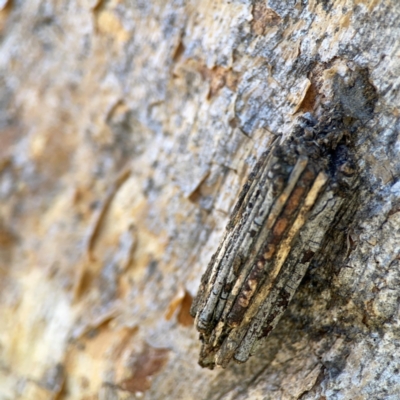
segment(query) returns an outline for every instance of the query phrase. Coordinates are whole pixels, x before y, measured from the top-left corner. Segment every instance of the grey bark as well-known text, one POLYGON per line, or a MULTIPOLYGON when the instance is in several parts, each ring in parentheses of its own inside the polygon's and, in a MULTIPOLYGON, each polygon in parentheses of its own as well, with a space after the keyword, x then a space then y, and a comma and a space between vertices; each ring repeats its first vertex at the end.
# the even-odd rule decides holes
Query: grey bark
POLYGON ((0 96, 0 287, 0 398, 59 398, 232 399, 399 399, 400 391, 399 251, 400 247, 399 45, 400 5, 393 1, 135 1, 34 1, 0 2, 0 96), (353 144, 361 181, 357 205, 349 224, 336 226, 331 233, 342 245, 328 249, 329 258, 311 266, 282 319, 257 353, 245 364, 209 371, 197 366, 200 345, 189 315, 190 304, 212 253, 216 250, 235 200, 253 165, 276 136, 289 134, 298 116, 308 111, 318 117, 318 109, 333 97, 339 99, 349 118, 360 120, 353 144), (378 98, 372 114, 364 102, 346 92, 348 86, 331 87, 332 77, 355 70, 364 71, 378 98))

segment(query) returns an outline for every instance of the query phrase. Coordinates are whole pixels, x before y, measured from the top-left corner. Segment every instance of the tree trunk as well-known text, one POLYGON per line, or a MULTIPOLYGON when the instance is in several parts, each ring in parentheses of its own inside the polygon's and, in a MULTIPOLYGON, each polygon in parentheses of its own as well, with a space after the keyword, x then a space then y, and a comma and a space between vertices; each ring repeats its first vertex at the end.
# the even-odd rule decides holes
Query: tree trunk
POLYGON ((0 399, 250 399, 400 399, 400 307, 400 212, 399 70, 400 5, 393 1, 243 0, 221 1, 143 0, 29 1, 6 0, 0 3, 1 66, 0 117, 0 399), (278 325, 247 362, 209 371, 198 366, 200 343, 189 310, 209 260, 218 247, 231 212, 250 171, 275 139, 284 143, 307 112, 318 122, 333 105, 339 105, 351 144, 359 185, 345 216, 327 231, 324 256, 314 260, 278 325))

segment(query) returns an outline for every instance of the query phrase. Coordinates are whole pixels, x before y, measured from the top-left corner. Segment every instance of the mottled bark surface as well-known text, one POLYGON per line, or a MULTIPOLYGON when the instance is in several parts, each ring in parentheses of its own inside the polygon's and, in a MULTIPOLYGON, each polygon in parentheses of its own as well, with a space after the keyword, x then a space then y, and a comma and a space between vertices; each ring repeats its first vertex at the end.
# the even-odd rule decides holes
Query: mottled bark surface
POLYGON ((9 399, 269 399, 398 399, 400 395, 400 329, 399 308, 400 286, 400 141, 399 137, 400 5, 393 1, 292 1, 193 1, 135 0, 31 1, 7 0, 0 2, 0 277, 0 399, 9 399), (298 115, 315 111, 334 95, 350 117, 361 121, 354 135, 354 151, 360 173, 360 194, 349 224, 332 227, 330 247, 328 260, 312 264, 283 318, 259 350, 247 363, 210 371, 197 366, 200 343, 188 311, 211 254, 216 250, 235 200, 252 166, 277 135, 288 135, 298 115), (364 77, 376 90, 377 101, 373 114, 347 87, 358 88, 358 80, 330 85, 333 76, 355 70, 363 71, 364 77))

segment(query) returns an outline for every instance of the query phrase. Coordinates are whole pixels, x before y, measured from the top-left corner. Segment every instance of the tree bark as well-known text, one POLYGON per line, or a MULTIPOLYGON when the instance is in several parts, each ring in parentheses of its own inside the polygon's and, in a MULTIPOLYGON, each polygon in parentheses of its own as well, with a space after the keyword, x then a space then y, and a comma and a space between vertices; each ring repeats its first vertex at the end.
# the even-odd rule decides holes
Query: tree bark
POLYGON ((0 3, 0 105, 0 395, 1 399, 304 399, 396 399, 400 397, 400 351, 399 286, 400 212, 399 70, 400 5, 393 1, 243 0, 222 1, 142 0, 26 1, 6 0, 0 3), (220 240, 239 192, 253 166, 279 135, 284 141, 303 114, 310 113, 316 120, 331 101, 341 105, 346 121, 351 119, 351 139, 360 182, 356 200, 343 222, 331 227, 324 258, 313 262, 282 319, 256 353, 244 364, 230 363, 226 369, 203 370, 197 363, 200 345, 189 309, 207 265, 220 240))

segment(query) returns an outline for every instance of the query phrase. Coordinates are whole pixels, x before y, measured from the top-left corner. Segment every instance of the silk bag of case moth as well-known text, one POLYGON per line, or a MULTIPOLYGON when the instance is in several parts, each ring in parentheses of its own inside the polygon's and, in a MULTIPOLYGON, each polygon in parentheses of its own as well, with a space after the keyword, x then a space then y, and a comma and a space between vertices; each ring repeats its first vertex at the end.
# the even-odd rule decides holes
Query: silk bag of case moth
POLYGON ((344 126, 341 112, 333 108, 317 121, 310 116, 303 116, 289 137, 284 140, 276 140, 270 149, 259 160, 243 188, 232 214, 224 235, 202 278, 198 293, 191 310, 202 342, 199 365, 212 369, 216 366, 226 367, 230 361, 245 362, 254 352, 261 339, 265 338, 274 328, 291 300, 315 254, 319 251, 325 235, 341 208, 346 206, 349 197, 353 196, 357 185, 357 175, 351 153, 347 145, 349 134, 344 126))

